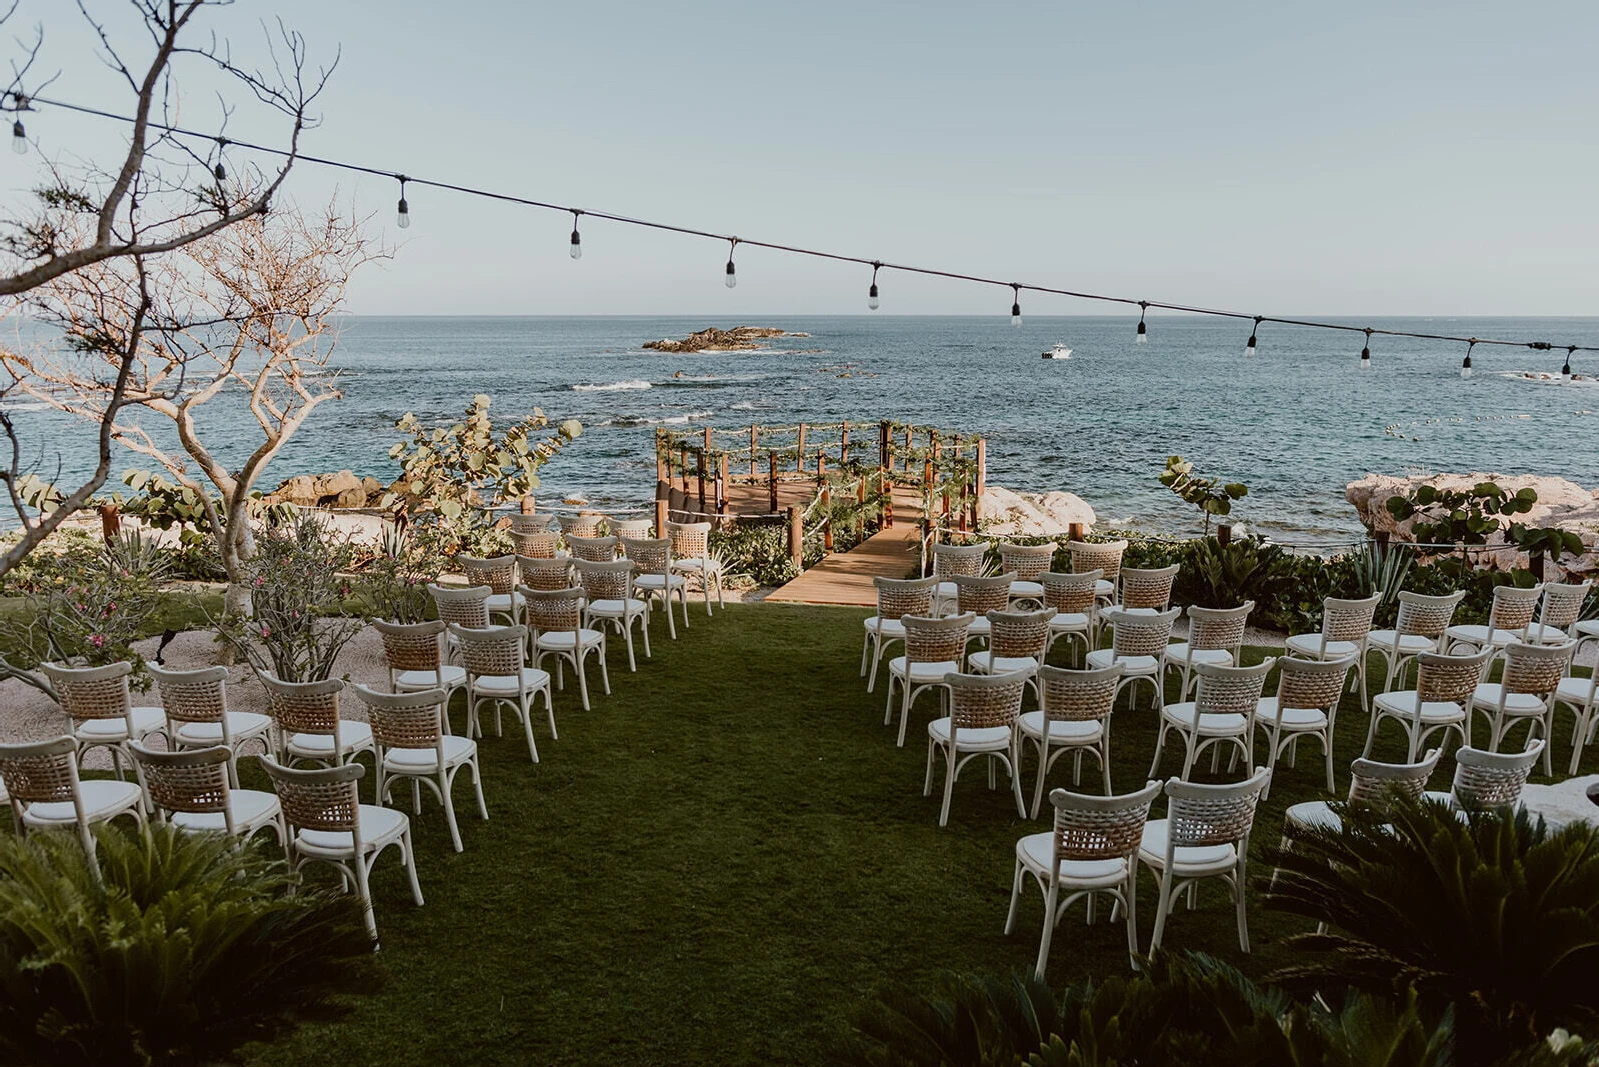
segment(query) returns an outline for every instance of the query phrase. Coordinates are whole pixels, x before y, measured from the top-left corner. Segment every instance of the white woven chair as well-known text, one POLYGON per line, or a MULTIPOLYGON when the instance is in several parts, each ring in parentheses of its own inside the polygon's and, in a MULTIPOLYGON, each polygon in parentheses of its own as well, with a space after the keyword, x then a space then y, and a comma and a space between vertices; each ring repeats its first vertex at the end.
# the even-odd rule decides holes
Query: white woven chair
POLYGON ((1559 682, 1553 699, 1556 711, 1561 705, 1570 708, 1574 717, 1571 760, 1568 773, 1574 777, 1577 773, 1585 746, 1592 744, 1596 730, 1599 725, 1599 670, 1593 670, 1588 677, 1566 677, 1559 682))
POLYGON ((1184 742, 1185 752, 1180 778, 1187 780, 1197 758, 1208 747, 1212 753, 1212 773, 1217 770, 1221 745, 1229 743, 1243 755, 1249 772, 1253 774, 1253 721, 1263 691, 1266 677, 1277 661, 1269 658, 1260 663, 1245 667, 1200 662, 1193 665, 1197 686, 1195 700, 1164 704, 1160 711, 1160 728, 1149 776, 1156 775, 1168 732, 1176 730, 1184 742))
POLYGON ((1088 668, 1100 668, 1121 663, 1125 671, 1117 689, 1129 688, 1138 681, 1148 682, 1153 692, 1153 704, 1157 709, 1165 705, 1162 678, 1162 656, 1168 646, 1173 623, 1181 610, 1174 608, 1154 615, 1136 614, 1107 609, 1101 619, 1112 628, 1111 648, 1091 650, 1084 659, 1088 668))
POLYGON ((1292 766, 1300 739, 1313 736, 1323 749, 1328 793, 1335 792, 1332 742, 1339 702, 1346 685, 1353 657, 1319 660, 1285 657, 1278 661, 1279 677, 1275 695, 1261 698, 1254 713, 1254 728, 1265 733, 1267 750, 1265 765, 1275 771, 1278 759, 1286 749, 1292 766))
POLYGON ((594 511, 580 511, 575 514, 564 514, 557 516, 557 521, 564 538, 569 540, 573 537, 583 537, 592 538, 601 536, 606 517, 603 513, 594 511))
POLYGON ((1056 614, 1050 621, 1050 647, 1058 638, 1065 637, 1081 641, 1083 656, 1097 643, 1099 620, 1096 586, 1102 572, 1090 571, 1082 574, 1047 572, 1038 577, 1043 590, 1043 606, 1055 609, 1056 614))
POLYGON ((635 564, 634 589, 651 607, 657 599, 663 607, 671 639, 676 640, 675 627, 671 604, 673 596, 677 597, 685 628, 689 627, 687 600, 687 578, 672 571, 671 540, 663 537, 655 539, 622 537, 620 541, 625 555, 635 564))
POLYGON ((1004 931, 1009 935, 1014 929, 1025 874, 1032 876, 1045 897, 1044 921, 1035 975, 1042 980, 1055 927, 1073 903, 1085 898, 1088 923, 1094 922, 1094 894, 1106 894, 1124 914, 1129 954, 1135 965, 1138 952, 1136 912, 1137 855, 1151 803, 1162 788, 1159 782, 1149 782, 1141 791, 1121 796, 1087 796, 1057 789, 1049 795, 1055 812, 1053 831, 1026 835, 1017 841, 1011 900, 1004 931))
POLYGON ((258 713, 228 710, 226 688, 228 668, 219 666, 188 670, 174 670, 147 664, 146 669, 156 682, 167 721, 165 733, 172 749, 225 746, 230 754, 228 768, 231 782, 236 788, 238 784, 236 761, 239 747, 247 741, 257 741, 264 752, 272 752, 271 717, 258 713))
POLYGON ((974 617, 968 632, 968 639, 987 640, 989 631, 988 612, 1010 610, 1010 588, 1015 578, 1014 574, 1008 572, 994 576, 951 575, 950 581, 955 588, 955 613, 970 614, 974 617))
POLYGON ((550 515, 534 515, 530 516, 512 515, 510 533, 515 553, 520 557, 543 558, 554 558, 560 549, 561 534, 553 528, 554 517, 550 515))
POLYGON ((1021 743, 1032 743, 1037 755, 1037 777, 1030 817, 1038 817, 1048 772, 1058 758, 1070 751, 1074 755, 1073 786, 1079 785, 1083 753, 1092 754, 1101 768, 1105 794, 1112 792, 1109 765, 1110 721, 1118 684, 1125 668, 1118 663, 1100 669, 1076 670, 1046 665, 1039 669, 1035 681, 1040 693, 1040 710, 1023 713, 1017 722, 1021 743))
POLYGON ((93 827, 126 814, 142 826, 145 821, 142 792, 138 784, 117 778, 80 780, 78 770, 79 741, 73 736, 64 736, 47 741, 18 744, 0 744, 0 777, 9 795, 16 832, 20 837, 31 830, 76 828, 82 846, 92 863, 97 853, 93 827))
POLYGON ((110 752, 115 773, 122 775, 122 745, 129 740, 140 740, 152 734, 165 734, 167 716, 161 707, 133 706, 129 684, 133 668, 131 663, 124 661, 97 667, 77 668, 54 663, 42 663, 39 670, 48 677, 56 691, 56 700, 72 722, 72 734, 77 741, 79 761, 91 748, 104 747, 110 752))
POLYGON ((1194 676, 1194 667, 1202 663, 1217 666, 1230 666, 1238 662, 1249 615, 1254 607, 1254 601, 1246 601, 1243 605, 1233 608, 1207 608, 1192 604, 1187 609, 1189 632, 1186 640, 1168 644, 1163 653, 1163 668, 1180 672, 1179 698, 1186 699, 1194 676))
MULTIPOLYGON (((446 694, 442 689, 396 694, 383 693, 357 684, 352 687, 367 709, 377 748, 375 795, 379 805, 387 803, 396 780, 410 779, 413 790, 413 811, 421 813, 421 785, 426 784, 442 802, 455 851, 464 851, 451 794, 455 775, 464 767, 469 769, 482 819, 489 819, 481 785, 477 743, 470 738, 448 734, 443 728, 446 694)), ((517 635, 519 648, 523 636, 517 635)))
POLYGON ((1001 570, 1015 575, 1010 587, 1010 596, 1013 602, 1042 603, 1043 591, 1039 576, 1050 570, 1056 549, 1053 543, 1038 545, 1022 545, 1001 541, 996 547, 1001 560, 1001 570))
POLYGON ((1581 637, 1581 618, 1587 597, 1593 586, 1593 579, 1586 579, 1579 583, 1544 583, 1543 596, 1538 619, 1528 630, 1527 640, 1532 643, 1549 643, 1558 644, 1581 637))
MULTIPOLYGON (((1402 764, 1383 763, 1362 757, 1352 762, 1352 778, 1346 803, 1384 811, 1398 796, 1418 801, 1422 796, 1427 782, 1440 759, 1442 749, 1434 747, 1418 762, 1402 764)), ((1289 807, 1284 814, 1285 827, 1324 828, 1336 832, 1342 828, 1342 818, 1327 800, 1301 802, 1289 807)))
POLYGON ((1569 666, 1575 647, 1573 642, 1557 645, 1534 645, 1517 641, 1503 647, 1504 666, 1500 681, 1478 684, 1470 699, 1470 708, 1485 715, 1489 721, 1488 751, 1497 752, 1502 741, 1515 726, 1522 722, 1529 723, 1528 740, 1541 736, 1547 741, 1544 748, 1545 774, 1552 774, 1551 746, 1547 742, 1552 738, 1555 694, 1569 666))
POLYGON ((1484 648, 1501 649, 1515 641, 1524 641, 1528 627, 1532 624, 1544 587, 1540 584, 1525 589, 1509 585, 1494 588, 1487 624, 1456 624, 1448 626, 1445 636, 1445 650, 1451 653, 1474 652, 1484 648))
POLYGON ((1532 740, 1525 751, 1508 753, 1490 752, 1466 746, 1457 749, 1455 774, 1450 792, 1446 794, 1433 792, 1425 794, 1427 799, 1445 802, 1462 814, 1489 811, 1509 812, 1519 806, 1522 790, 1539 758, 1548 750, 1544 739, 1532 740))
POLYGON ((358 782, 365 772, 363 765, 351 764, 315 770, 299 770, 281 766, 268 756, 260 760, 280 801, 291 834, 289 849, 295 871, 312 862, 326 863, 339 870, 344 888, 352 885, 363 908, 366 927, 375 943, 378 935, 369 883, 370 872, 380 854, 391 845, 398 846, 416 905, 422 906, 424 901, 417 874, 408 816, 393 809, 359 803, 358 782))
POLYGON ((988 613, 990 635, 987 649, 969 654, 967 658, 967 670, 973 673, 996 674, 1021 671, 1030 675, 1029 687, 1037 693, 1037 683, 1032 677, 1044 661, 1050 636, 1050 623, 1056 612, 1052 607, 1029 612, 993 611, 988 613))
POLYGON ((297 683, 285 682, 265 673, 257 677, 266 691, 269 711, 274 721, 279 741, 277 752, 286 764, 305 761, 336 765, 351 761, 362 752, 376 754, 369 724, 340 716, 339 697, 345 683, 338 679, 297 683))
POLYGON ((522 599, 516 590, 518 578, 515 554, 489 558, 479 558, 459 553, 455 560, 471 586, 488 586, 491 592, 485 603, 491 617, 499 615, 512 625, 521 624, 524 607, 522 599))
POLYGON ((987 552, 992 546, 987 542, 976 542, 967 544, 932 544, 930 548, 932 559, 932 574, 939 579, 936 589, 933 614, 941 615, 951 612, 955 603, 958 591, 952 577, 959 575, 974 577, 981 576, 984 568, 987 552))
POLYGON ((1067 546, 1074 574, 1099 569, 1103 573, 1095 591, 1102 604, 1108 605, 1116 602, 1122 559, 1129 542, 1124 540, 1109 542, 1086 542, 1070 541, 1067 546))
POLYGON ((558 739, 554 716, 549 673, 526 665, 527 628, 523 626, 474 629, 457 627, 452 624, 452 629, 461 645, 467 677, 468 707, 466 737, 483 737, 481 705, 488 702, 495 714, 497 736, 503 736, 502 709, 510 703, 523 725, 531 760, 539 762, 531 721, 534 698, 541 693, 545 697, 547 716, 553 739, 558 739))
POLYGON ((612 535, 617 536, 621 541, 651 539, 654 524, 653 519, 648 517, 627 519, 608 517, 606 523, 612 535))
POLYGON ((649 639, 649 607, 648 602, 633 595, 633 561, 626 559, 597 562, 578 558, 573 562, 586 600, 582 618, 583 626, 590 629, 602 630, 614 627, 625 643, 630 671, 637 671, 632 630, 636 624, 640 631, 646 657, 652 658, 649 639))
POLYGON ((987 756, 989 787, 995 788, 995 763, 1003 764, 1009 774, 1019 816, 1027 817, 1019 776, 1020 751, 1016 725, 1029 676, 1025 672, 985 675, 950 672, 942 680, 950 695, 950 716, 934 719, 928 726, 928 748, 924 796, 931 795, 935 754, 945 756, 946 770, 939 826, 947 825, 953 790, 961 769, 974 758, 987 756))
POLYGON ((943 681, 949 673, 961 671, 965 664, 965 649, 973 617, 967 613, 940 618, 903 616, 905 655, 890 659, 884 725, 891 724, 895 705, 894 694, 896 683, 900 692, 897 746, 903 748, 909 713, 916 699, 923 691, 935 688, 947 693, 943 681))
POLYGON ((1121 610, 1134 613, 1157 614, 1169 609, 1173 587, 1180 570, 1180 565, 1173 564, 1165 567, 1155 568, 1121 568, 1119 582, 1119 602, 1113 606, 1121 610))
POLYGON ((724 607, 721 561, 712 558, 709 548, 709 534, 712 526, 709 522, 679 523, 667 521, 667 535, 671 542, 674 569, 686 577, 698 577, 707 613, 711 614, 711 589, 714 584, 718 607, 724 607))
POLYGON ((1403 591, 1398 594, 1399 605, 1395 629, 1372 630, 1367 636, 1367 648, 1383 655, 1385 666, 1383 692, 1394 691, 1396 679, 1402 679, 1406 664, 1420 654, 1440 651, 1440 644, 1465 593, 1458 592, 1441 596, 1432 596, 1403 591))
MULTIPOLYGON (((391 690, 398 693, 418 692, 438 687, 446 692, 445 707, 447 712, 450 700, 454 693, 465 686, 466 678, 464 667, 445 662, 445 648, 448 623, 443 618, 412 624, 404 624, 376 621, 372 624, 381 637, 391 690)), ((447 733, 450 725, 447 713, 443 724, 447 733)), ((487 626, 486 610, 482 618, 487 626)))
POLYGON ((864 620, 864 630, 861 674, 868 678, 867 692, 872 693, 883 649, 893 642, 904 642, 905 628, 901 620, 904 615, 933 616, 933 602, 939 580, 936 576, 916 579, 894 579, 878 576, 873 578, 877 601, 876 613, 864 620))
POLYGON ((525 596, 525 590, 556 591, 573 587, 573 558, 562 553, 548 558, 538 558, 518 557, 518 569, 521 585, 520 592, 525 596))
POLYGON ((224 745, 173 752, 151 750, 138 742, 130 742, 127 746, 135 764, 147 803, 153 814, 180 829, 191 832, 223 833, 247 841, 262 829, 270 829, 279 846, 287 850, 288 836, 279 800, 273 792, 235 788, 232 784, 237 755, 224 745))
POLYGON ((602 673, 603 692, 610 695, 605 632, 583 626, 584 593, 581 587, 552 591, 534 590, 523 586, 522 591, 528 603, 528 616, 533 638, 533 667, 538 668, 545 658, 553 656, 556 662, 556 685, 564 691, 564 665, 570 663, 578 677, 583 706, 589 711, 590 705, 585 666, 587 657, 595 653, 602 673))
POLYGON ((1226 882, 1234 903, 1241 951, 1249 952, 1245 895, 1247 848, 1259 799, 1268 786, 1272 771, 1263 767, 1243 782, 1218 785, 1194 783, 1172 778, 1163 787, 1168 799, 1167 818, 1147 821, 1137 859, 1154 873, 1161 887, 1150 953, 1161 947, 1167 920, 1178 894, 1187 886, 1193 906, 1192 890, 1201 879, 1216 877, 1226 882))
MULTIPOLYGON (((493 590, 488 586, 476 586, 464 588, 442 587, 429 582, 427 589, 431 596, 440 622, 472 628, 483 628, 489 626, 491 621, 488 609, 488 600, 493 590)), ((447 643, 450 649, 454 650, 454 638, 447 633, 447 643)), ((524 581, 527 573, 523 570, 524 581)))
POLYGON ((616 536, 588 537, 569 535, 566 539, 570 554, 574 561, 601 562, 609 562, 616 560, 619 547, 619 540, 616 536))
POLYGON ((1363 710, 1370 709, 1366 664, 1368 641, 1376 611, 1381 601, 1381 594, 1358 599, 1325 598, 1322 625, 1319 633, 1290 635, 1284 642, 1290 656, 1320 660, 1337 660, 1351 657, 1354 668, 1354 683, 1358 688, 1363 710))
POLYGON ((1427 737, 1439 730, 1452 730, 1460 736, 1462 746, 1470 744, 1470 724, 1467 710, 1483 670, 1492 655, 1491 648, 1470 655, 1454 656, 1425 652, 1417 654, 1418 666, 1417 689, 1381 693, 1375 699, 1363 756, 1369 757, 1381 722, 1390 718, 1399 723, 1407 736, 1407 762, 1414 762, 1427 737))

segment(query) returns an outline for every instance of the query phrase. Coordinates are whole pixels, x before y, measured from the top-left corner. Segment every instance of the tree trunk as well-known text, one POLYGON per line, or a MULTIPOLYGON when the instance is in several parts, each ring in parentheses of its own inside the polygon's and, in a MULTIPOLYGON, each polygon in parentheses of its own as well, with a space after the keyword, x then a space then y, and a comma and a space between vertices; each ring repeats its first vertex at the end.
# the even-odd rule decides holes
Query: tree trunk
MULTIPOLYGON (((224 618, 248 618, 253 612, 253 600, 245 565, 255 552, 255 543, 244 508, 228 508, 228 525, 218 538, 220 558, 228 580, 224 598, 224 618)), ((237 652, 232 643, 218 639, 217 644, 216 665, 231 666, 237 662, 237 652)))

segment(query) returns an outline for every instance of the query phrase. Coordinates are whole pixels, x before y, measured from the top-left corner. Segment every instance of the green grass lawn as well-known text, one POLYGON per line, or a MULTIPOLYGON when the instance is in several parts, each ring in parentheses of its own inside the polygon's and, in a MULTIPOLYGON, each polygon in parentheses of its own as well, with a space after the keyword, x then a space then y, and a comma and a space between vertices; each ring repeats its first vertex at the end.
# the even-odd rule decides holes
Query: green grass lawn
MULTIPOLYGON (((1042 919, 1042 898, 1030 888, 1015 936, 1002 935, 1016 838, 1047 826, 1018 818, 1008 790, 988 791, 980 763, 971 764, 958 786, 948 828, 937 827, 939 794, 922 797, 926 723, 935 700, 925 696, 901 750, 883 723, 883 689, 868 697, 858 669, 864 610, 740 604, 667 641, 658 616, 654 658, 632 675, 613 647, 612 692, 584 713, 574 687, 557 694, 558 742, 536 718, 542 763, 531 765, 519 730, 481 743, 490 822, 477 820, 464 779, 456 790, 466 852, 454 854, 436 801, 413 820, 426 907, 415 908, 393 850, 380 862, 374 885, 386 985, 341 1022, 310 1027, 282 1045, 252 1050, 251 1063, 811 1064, 823 1062, 861 1000, 887 983, 925 984, 942 970, 1008 973, 1032 966, 1042 919)), ((1168 927, 1167 946, 1210 951, 1258 975, 1286 959, 1282 939, 1305 924, 1251 907, 1252 956, 1238 953, 1232 910, 1219 886, 1206 885, 1195 912, 1180 911, 1168 927)), ((1064 921, 1054 941, 1049 975, 1055 981, 1126 971, 1122 925, 1084 926, 1080 908, 1064 921)), ((1114 785, 1124 792, 1144 783, 1154 744, 1155 713, 1141 706, 1116 712, 1112 745, 1114 785)), ((1274 844, 1286 805, 1324 795, 1320 755, 1308 746, 1297 770, 1284 767, 1257 824, 1256 844, 1274 844)), ((1367 728, 1357 700, 1347 697, 1335 757, 1342 792, 1367 728)), ((1146 873, 1139 892, 1143 937, 1152 929, 1154 882, 1146 873)), ((1398 730, 1390 726, 1378 756, 1399 755, 1398 730)), ((1169 748, 1160 776, 1176 774, 1182 757, 1169 748)), ((1051 783, 1069 786, 1069 762, 1061 761, 1051 783)), ((1448 788, 1447 760, 1432 784, 1448 788)), ((1084 771, 1084 791, 1097 792, 1097 778, 1084 771)), ((1557 731, 1557 764, 1570 742, 1557 731)), ((1033 767, 1023 775, 1029 802, 1033 767)))

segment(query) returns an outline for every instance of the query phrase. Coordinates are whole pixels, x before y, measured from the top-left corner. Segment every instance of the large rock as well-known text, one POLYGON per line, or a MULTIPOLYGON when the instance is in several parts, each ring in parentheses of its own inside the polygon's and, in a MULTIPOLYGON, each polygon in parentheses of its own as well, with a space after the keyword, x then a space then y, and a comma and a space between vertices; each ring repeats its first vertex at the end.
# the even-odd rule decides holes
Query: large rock
POLYGON ((292 477, 284 482, 273 492, 265 496, 267 500, 274 503, 284 502, 303 507, 315 506, 318 502, 319 497, 316 479, 310 476, 300 475, 292 477))
MULTIPOLYGON (((1414 542, 1414 517, 1399 522, 1386 509, 1387 500, 1395 496, 1407 496, 1424 483, 1445 490, 1469 490, 1482 481, 1493 481, 1510 495, 1530 486, 1537 494, 1537 501, 1529 512, 1514 516, 1514 521, 1530 527, 1567 529, 1581 537, 1588 551, 1578 558, 1563 557, 1560 562, 1567 575, 1584 575, 1599 572, 1599 494, 1560 477, 1473 472, 1406 476, 1370 474, 1346 486, 1346 498, 1355 508, 1363 524, 1375 532, 1386 533, 1395 541, 1414 542)), ((1527 566, 1527 556, 1507 544, 1502 533, 1490 535, 1487 543, 1492 549, 1480 558, 1503 569, 1527 566)), ((1546 578, 1558 578, 1553 568, 1546 568, 1546 578)))
POLYGON ((1021 493, 991 485, 985 487, 978 515, 979 528, 986 534, 1001 537, 1055 536, 1068 533, 1072 525, 1081 524, 1087 533, 1097 520, 1091 506, 1074 494, 1060 491, 1039 494, 1021 493))
MULTIPOLYGON (((679 353, 698 352, 719 352, 749 350, 761 347, 758 342, 767 338, 785 336, 785 331, 775 328, 740 326, 727 331, 713 327, 692 334, 681 340, 665 339, 643 343, 643 348, 658 351, 679 353)), ((808 336, 803 333, 790 336, 808 336)))

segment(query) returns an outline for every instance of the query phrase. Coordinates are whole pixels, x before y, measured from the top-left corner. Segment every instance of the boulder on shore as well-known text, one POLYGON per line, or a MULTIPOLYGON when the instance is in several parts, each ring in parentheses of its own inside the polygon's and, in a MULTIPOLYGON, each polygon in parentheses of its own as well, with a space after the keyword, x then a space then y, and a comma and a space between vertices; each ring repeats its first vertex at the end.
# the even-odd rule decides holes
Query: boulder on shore
POLYGON ((785 331, 775 328, 741 326, 728 330, 724 330, 712 327, 692 334, 681 340, 667 339, 645 342, 642 347, 651 350, 674 353, 739 351, 757 349, 759 340, 787 335, 785 331))
POLYGON ((1091 530, 1096 521, 1094 509, 1078 496, 1069 492, 1055 491, 1042 494, 1022 493, 991 485, 985 487, 978 514, 979 529, 986 535, 1001 537, 1051 537, 1066 534, 1073 524, 1082 524, 1085 533, 1091 530))
POLYGON ((288 503, 301 507, 319 507, 346 509, 375 507, 385 491, 383 485, 373 477, 356 477, 350 469, 316 476, 298 475, 285 480, 274 490, 263 495, 267 503, 288 503))

